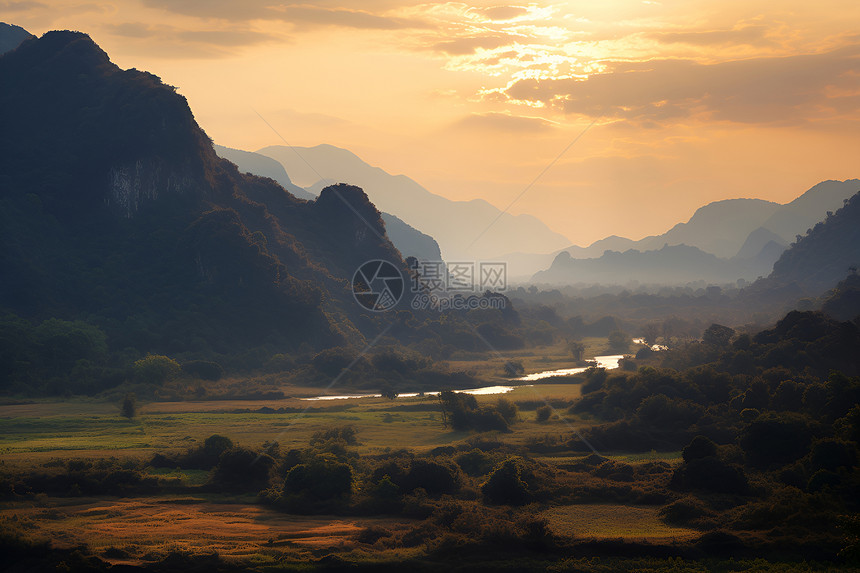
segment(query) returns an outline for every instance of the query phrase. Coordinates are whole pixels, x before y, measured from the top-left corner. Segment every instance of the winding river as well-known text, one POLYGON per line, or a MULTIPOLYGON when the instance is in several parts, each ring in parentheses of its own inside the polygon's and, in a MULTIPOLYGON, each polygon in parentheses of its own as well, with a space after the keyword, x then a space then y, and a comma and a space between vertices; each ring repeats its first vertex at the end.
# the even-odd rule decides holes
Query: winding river
MULTIPOLYGON (((531 382, 559 376, 569 376, 583 372, 589 367, 572 368, 551 370, 538 372, 514 379, 518 382, 531 382)), ((530 384, 519 384, 515 386, 498 385, 460 390, 458 392, 475 395, 488 395, 508 393, 518 387, 530 386, 530 384)), ((378 394, 359 394, 325 395, 304 398, 300 400, 307 401, 320 401, 365 398, 379 398, 383 395, 378 394)), ((623 355, 611 355, 607 356, 598 356, 593 359, 597 366, 608 370, 619 368, 619 362, 623 355)), ((397 398, 405 398, 423 396, 437 396, 441 391, 432 391, 420 393, 415 392, 398 394, 397 398)))

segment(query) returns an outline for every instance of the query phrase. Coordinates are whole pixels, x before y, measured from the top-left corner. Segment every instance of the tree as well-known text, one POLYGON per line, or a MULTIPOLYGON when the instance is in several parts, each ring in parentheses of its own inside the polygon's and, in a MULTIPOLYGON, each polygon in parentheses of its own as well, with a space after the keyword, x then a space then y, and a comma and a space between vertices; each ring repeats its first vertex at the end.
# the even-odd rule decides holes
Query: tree
POLYGON ((505 376, 510 377, 519 377, 524 375, 525 370, 523 365, 520 361, 510 360, 505 363, 503 367, 504 372, 505 376))
POLYGON ((552 408, 548 405, 544 405, 537 408, 536 413, 536 422, 544 422, 548 421, 552 413, 552 408))
POLYGON ((706 344, 720 348, 724 348, 728 346, 736 331, 728 327, 714 323, 709 326, 704 332, 701 340, 706 344))
POLYGON ((177 376, 181 370, 180 365, 174 360, 166 356, 160 355, 148 355, 144 358, 136 361, 133 365, 133 371, 136 378, 141 382, 150 384, 161 385, 177 376))
POLYGON ((136 416, 137 410, 136 397, 134 393, 127 393, 124 398, 121 408, 121 412, 122 416, 130 419, 136 416))
POLYGON ((610 351, 620 353, 624 353, 628 351, 630 346, 630 338, 627 334, 620 330, 615 330, 609 334, 608 338, 610 351))
POLYGON ((285 493, 303 494, 313 499, 324 500, 349 496, 352 490, 352 469, 348 464, 335 461, 329 456, 318 456, 306 463, 296 465, 288 472, 284 484, 285 493))
POLYGON ((570 340, 572 341, 568 341, 568 347, 573 357, 574 361, 579 362, 583 361, 586 348, 582 342, 574 340, 570 340))
POLYGON ((492 504, 504 504, 519 505, 527 502, 531 497, 527 484, 523 477, 523 469, 521 463, 516 458, 508 458, 496 468, 485 483, 480 486, 485 501, 492 504))
POLYGON ((648 346, 653 346, 656 342, 658 338, 660 333, 660 326, 654 323, 649 323, 644 327, 642 336, 648 346))

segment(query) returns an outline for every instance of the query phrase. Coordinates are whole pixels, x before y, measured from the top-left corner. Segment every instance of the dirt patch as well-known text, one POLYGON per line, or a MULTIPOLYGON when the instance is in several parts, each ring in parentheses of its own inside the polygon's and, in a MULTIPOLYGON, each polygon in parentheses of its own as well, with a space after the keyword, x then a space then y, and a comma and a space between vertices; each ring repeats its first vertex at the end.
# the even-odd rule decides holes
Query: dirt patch
POLYGON ((337 516, 299 516, 284 514, 258 505, 207 502, 189 503, 187 497, 173 500, 169 498, 148 498, 116 499, 50 508, 18 508, 0 510, 0 516, 10 517, 14 514, 32 524, 30 533, 35 536, 50 539, 56 547, 73 547, 83 543, 112 562, 130 563, 151 560, 176 550, 197 553, 217 552, 220 556, 244 556, 286 549, 348 549, 355 546, 354 538, 361 530, 372 525, 394 530, 409 527, 410 521, 385 518, 348 518, 337 516))

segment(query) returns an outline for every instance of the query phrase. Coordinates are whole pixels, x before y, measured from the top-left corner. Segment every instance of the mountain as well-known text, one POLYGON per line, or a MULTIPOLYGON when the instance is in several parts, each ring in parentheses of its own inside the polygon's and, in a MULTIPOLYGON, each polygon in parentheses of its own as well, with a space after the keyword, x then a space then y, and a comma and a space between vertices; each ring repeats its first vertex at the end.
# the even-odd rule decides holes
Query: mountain
POLYGON ((35 37, 24 29, 18 26, 12 25, 6 23, 0 22, 0 54, 3 54, 18 47, 24 40, 35 37))
POLYGON ((632 281, 654 284, 682 284, 703 280, 707 282, 726 282, 726 277, 734 276, 737 271, 735 265, 731 262, 691 246, 683 245, 667 245, 658 250, 642 251, 631 249, 624 252, 607 251, 599 258, 575 259, 566 251, 559 252, 549 269, 536 273, 532 280, 537 283, 560 284, 590 283, 613 284, 625 284, 632 281))
POLYGON ((308 200, 314 200, 318 195, 312 194, 293 183, 280 163, 266 156, 251 152, 226 147, 214 144, 214 149, 217 155, 232 162, 243 172, 272 179, 297 198, 308 200))
POLYGON ((828 212, 835 211, 843 206, 844 202, 860 190, 860 180, 856 179, 841 181, 830 180, 819 183, 789 203, 784 205, 761 226, 781 236, 786 243, 791 243, 795 241, 797 235, 803 235, 806 231, 825 218, 828 212))
POLYGON ((732 199, 713 202, 699 208, 687 222, 678 224, 663 234, 646 237, 637 241, 615 236, 599 240, 584 248, 574 245, 564 249, 575 258, 597 258, 607 250, 623 251, 631 248, 643 251, 659 249, 664 245, 687 244, 723 258, 752 258, 762 249, 767 241, 761 243, 762 229, 769 232, 769 238, 777 244, 787 245, 795 240, 797 234, 802 234, 810 227, 824 218, 828 211, 833 211, 841 207, 844 201, 860 189, 860 179, 841 181, 827 181, 817 184, 789 203, 783 205, 758 199, 732 199), (747 246, 753 233, 757 234, 747 246))
POLYGON ((807 234, 791 245, 774 264, 773 271, 768 278, 768 283, 785 284, 796 284, 808 292, 818 294, 834 287, 850 273, 855 273, 860 264, 860 191, 846 201, 842 208, 827 216, 825 220, 814 225, 807 234))
POLYGON ((563 236, 550 230, 538 219, 529 215, 512 215, 501 211, 484 200, 454 201, 434 194, 404 175, 391 175, 366 163, 350 151, 329 145, 320 145, 313 147, 270 146, 257 151, 262 154, 278 160, 296 181, 314 182, 308 189, 313 192, 334 181, 348 182, 364 188, 372 201, 380 210, 395 215, 411 226, 433 237, 439 243, 445 260, 490 260, 505 253, 516 252, 552 252, 570 243, 563 236))
POLYGON ((784 240, 777 234, 770 230, 760 226, 759 228, 750 233, 741 247, 736 256, 740 259, 751 259, 760 255, 766 248, 770 251, 780 249, 779 253, 788 246, 788 242, 784 240))
MULTIPOLYGON (((309 200, 315 200, 317 196, 294 184, 291 180, 281 163, 269 157, 256 153, 215 145, 214 149, 219 156, 228 160, 237 165, 241 171, 251 174, 272 179, 297 198, 309 200)), ((389 238, 404 258, 411 256, 427 261, 438 261, 442 260, 440 248, 433 238, 413 228, 395 216, 387 213, 382 213, 382 218, 389 238)))
POLYGON ((365 260, 384 259, 406 267, 388 238, 379 213, 360 188, 343 185, 324 188, 316 201, 298 200, 270 179, 242 174, 232 163, 217 156, 207 135, 199 128, 185 99, 152 73, 120 69, 85 33, 49 32, 0 57, 0 79, 16 89, 0 89, 0 309, 33 320, 84 320, 105 330, 112 348, 190 356, 236 355, 263 347, 272 353, 365 342, 361 330, 375 336, 380 322, 369 321, 353 299, 350 284, 354 272, 365 260))
POLYGON ((758 199, 730 199, 710 203, 698 209, 686 223, 679 223, 662 235, 647 238, 637 242, 636 247, 642 250, 660 248, 665 244, 674 245, 684 244, 697 247, 706 252, 711 253, 723 258, 730 258, 737 254, 750 232, 759 227, 781 208, 779 204, 758 199))
POLYGON ((798 234, 825 217, 832 209, 837 209, 860 188, 860 180, 822 182, 808 190, 796 199, 784 205, 755 199, 735 199, 713 202, 697 210, 687 222, 676 225, 666 233, 634 241, 621 237, 611 236, 593 243, 588 247, 571 246, 557 254, 547 269, 547 255, 516 255, 522 268, 531 268, 543 262, 547 271, 534 274, 534 280, 558 284, 570 282, 602 282, 625 283, 633 280, 671 284, 687 282, 691 269, 706 263, 710 259, 703 254, 717 254, 720 258, 712 269, 703 269, 702 280, 718 282, 733 282, 738 279, 753 280, 770 274, 775 263, 798 234), (646 253, 653 251, 664 251, 663 247, 676 245, 693 246, 701 252, 685 251, 687 258, 674 265, 646 253), (646 261, 658 262, 665 273, 662 279, 643 267, 646 261), (577 264, 574 259, 600 259, 599 263, 577 264), (612 253, 624 252, 625 258, 619 258, 612 253))

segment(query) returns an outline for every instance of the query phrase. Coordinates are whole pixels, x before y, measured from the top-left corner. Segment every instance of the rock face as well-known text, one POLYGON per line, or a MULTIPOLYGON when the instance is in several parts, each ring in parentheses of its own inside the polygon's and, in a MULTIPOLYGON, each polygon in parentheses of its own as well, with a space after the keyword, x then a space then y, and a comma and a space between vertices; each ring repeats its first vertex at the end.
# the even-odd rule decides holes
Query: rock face
POLYGON ((104 199, 108 205, 116 208, 121 215, 127 218, 134 217, 144 202, 157 200, 160 193, 186 193, 194 188, 194 179, 189 170, 176 169, 168 166, 158 158, 147 158, 124 163, 110 168, 108 175, 108 189, 104 199))
POLYGON ((263 344, 286 351, 304 344, 319 348, 364 340, 354 321, 362 316, 349 288, 353 271, 367 260, 384 259, 406 268, 399 254, 387 238, 380 214, 361 189, 345 186, 324 190, 318 201, 299 201, 272 180, 240 173, 233 164, 216 156, 209 137, 198 127, 185 99, 150 73, 119 69, 87 35, 74 32, 50 32, 0 57, 0 247, 0 308, 32 319, 85 317, 106 326, 110 338, 118 343, 158 352, 236 352, 263 344))

